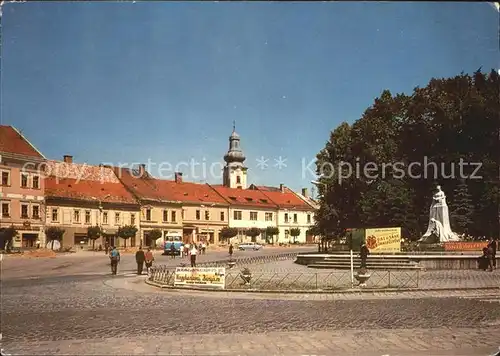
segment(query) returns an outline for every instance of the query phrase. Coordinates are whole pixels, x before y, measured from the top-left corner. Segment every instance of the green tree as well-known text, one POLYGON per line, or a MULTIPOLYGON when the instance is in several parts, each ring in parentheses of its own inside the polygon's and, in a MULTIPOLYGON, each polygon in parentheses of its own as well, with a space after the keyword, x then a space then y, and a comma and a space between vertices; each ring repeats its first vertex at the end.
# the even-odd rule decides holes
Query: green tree
POLYGON ((478 236, 493 236, 499 229, 498 206, 499 197, 498 174, 498 153, 500 149, 498 113, 500 109, 500 82, 498 73, 493 70, 487 74, 478 71, 471 75, 462 73, 452 78, 432 78, 426 87, 414 89, 413 93, 393 95, 386 89, 353 125, 342 123, 330 133, 330 137, 324 148, 317 155, 317 173, 320 177, 318 186, 320 208, 316 215, 316 228, 321 234, 322 240, 341 237, 348 227, 401 226, 405 237, 419 238, 427 226, 432 191, 438 183, 447 182, 443 187, 450 202, 463 200, 460 204, 472 212, 458 223, 462 230, 466 224, 468 231, 478 236), (468 196, 464 201, 462 190, 458 188, 462 178, 478 178, 482 179, 467 179, 468 196), (470 177, 478 165, 482 165, 475 177, 470 177), (468 163, 460 171, 459 164, 460 160, 468 163), (375 171, 366 173, 367 168, 375 171), (348 172, 348 164, 353 171, 348 172))
POLYGON ((290 230, 290 234, 293 238, 293 243, 294 243, 298 242, 296 241, 297 237, 299 237, 301 233, 301 229, 299 228, 293 228, 291 229, 290 230))
POLYGON ((54 226, 53 226, 51 227, 46 228, 45 232, 47 240, 49 241, 51 245, 51 249, 55 248, 54 247, 54 241, 57 241, 62 242, 65 231, 64 229, 54 226))
POLYGON ((265 231, 266 231, 266 241, 270 236, 271 240, 271 244, 274 244, 274 236, 280 235, 279 234, 279 228, 271 226, 268 226, 265 231))
POLYGON ((232 238, 238 235, 238 231, 236 228, 232 228, 225 226, 227 227, 223 227, 220 231, 219 234, 223 239, 228 241, 232 238))
POLYGON ((95 250, 95 240, 102 236, 102 230, 100 226, 89 226, 87 229, 87 237, 92 240, 92 249, 95 250))
POLYGON ((450 217, 452 222, 452 226, 453 230, 459 233, 468 233, 468 228, 473 224, 472 217, 474 214, 474 206, 471 197, 469 193, 467 184, 465 180, 462 180, 456 188, 453 196, 453 200, 450 205, 451 209, 450 217))
POLYGON ((13 240, 14 238, 18 233, 14 226, 10 226, 12 227, 4 228, 0 229, 0 249, 10 251, 11 248, 13 244, 13 240))
POLYGON ((161 230, 157 229, 154 229, 149 232, 149 238, 152 243, 155 244, 158 239, 162 238, 163 234, 161 230))
MULTIPOLYGON (((134 225, 125 225, 118 228, 117 235, 123 239, 124 241, 124 246, 126 249, 126 241, 130 238, 135 237, 138 230, 134 225)), ((161 230, 160 232, 160 238, 161 236, 161 230)), ((150 236, 151 238, 151 233, 150 236)))
POLYGON ((253 242, 255 242, 255 238, 261 234, 261 229, 255 227, 251 227, 253 228, 248 229, 245 231, 245 235, 251 237, 253 242))

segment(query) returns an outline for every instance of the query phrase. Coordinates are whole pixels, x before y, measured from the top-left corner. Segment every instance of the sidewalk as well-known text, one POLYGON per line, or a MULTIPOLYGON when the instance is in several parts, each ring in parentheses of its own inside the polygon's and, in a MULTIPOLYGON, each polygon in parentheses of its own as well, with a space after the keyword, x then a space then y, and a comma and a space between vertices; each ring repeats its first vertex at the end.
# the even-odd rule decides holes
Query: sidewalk
POLYGON ((500 327, 485 328, 451 329, 446 328, 426 329, 389 329, 367 330, 270 332, 263 334, 232 334, 154 335, 129 338, 117 338, 46 341, 18 342, 1 346, 10 354, 61 355, 65 354, 78 355, 171 355, 175 354, 184 355, 295 355, 390 356, 480 356, 493 355, 498 349, 500 343, 493 335, 500 335, 500 327))

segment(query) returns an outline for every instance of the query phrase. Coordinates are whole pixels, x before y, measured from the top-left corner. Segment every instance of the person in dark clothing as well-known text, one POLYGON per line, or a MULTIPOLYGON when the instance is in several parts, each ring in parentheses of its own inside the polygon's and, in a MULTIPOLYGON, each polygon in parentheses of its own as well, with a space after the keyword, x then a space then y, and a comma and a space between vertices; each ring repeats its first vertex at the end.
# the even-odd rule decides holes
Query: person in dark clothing
POLYGON ((367 266, 367 258, 370 252, 365 243, 362 243, 360 249, 361 267, 362 268, 366 268, 367 266))
POLYGON ((145 260, 145 254, 141 247, 138 248, 140 249, 136 252, 135 256, 137 264, 137 273, 138 275, 142 275, 143 268, 145 260))
POLYGON ((483 253, 484 254, 477 259, 478 264, 478 268, 484 271, 486 271, 490 266, 490 258, 489 249, 490 248, 486 247, 482 249, 483 253))
POLYGON ((498 246, 498 239, 497 237, 493 237, 488 244, 488 248, 491 250, 491 256, 492 268, 495 269, 496 269, 496 254, 498 246))
POLYGON ((233 246, 234 245, 230 244, 229 249, 229 256, 232 257, 233 253, 233 246))
POLYGON ((198 252, 196 246, 197 245, 193 245, 193 246, 190 252, 191 267, 196 267, 196 259, 198 252))
POLYGON ((170 247, 171 257, 172 258, 173 258, 174 260, 176 251, 173 241, 170 247))

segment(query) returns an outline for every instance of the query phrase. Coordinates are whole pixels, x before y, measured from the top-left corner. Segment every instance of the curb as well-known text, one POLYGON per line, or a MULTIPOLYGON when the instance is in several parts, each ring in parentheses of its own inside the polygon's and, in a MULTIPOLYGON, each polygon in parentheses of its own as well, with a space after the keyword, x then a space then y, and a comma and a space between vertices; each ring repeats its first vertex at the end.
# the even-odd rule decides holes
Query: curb
POLYGON ((168 285, 164 285, 156 282, 150 281, 146 278, 145 283, 154 287, 162 289, 183 290, 217 292, 248 293, 258 293, 281 294, 349 294, 360 293, 364 294, 387 293, 416 292, 462 291, 498 290, 500 291, 500 286, 496 287, 482 287, 468 288, 464 287, 458 288, 430 288, 426 289, 422 288, 404 288, 400 289, 388 288, 369 289, 361 288, 356 289, 350 288, 345 289, 323 290, 276 290, 236 289, 213 289, 197 287, 177 287, 168 285))

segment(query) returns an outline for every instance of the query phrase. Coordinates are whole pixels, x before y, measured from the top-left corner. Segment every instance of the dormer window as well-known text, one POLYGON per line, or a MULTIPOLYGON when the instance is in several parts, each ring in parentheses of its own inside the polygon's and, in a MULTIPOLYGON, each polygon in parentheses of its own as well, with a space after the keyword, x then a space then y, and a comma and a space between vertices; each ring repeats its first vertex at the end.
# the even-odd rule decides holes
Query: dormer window
POLYGON ((186 192, 184 192, 184 196, 187 196, 189 194, 186 192))
POLYGON ((269 202, 265 199, 260 199, 260 202, 266 204, 269 202))
POLYGON ((238 200, 235 198, 237 197, 232 196, 229 197, 229 198, 234 201, 238 200))
POLYGON ((247 197, 245 198, 248 202, 252 202, 254 200, 251 198, 247 197))

